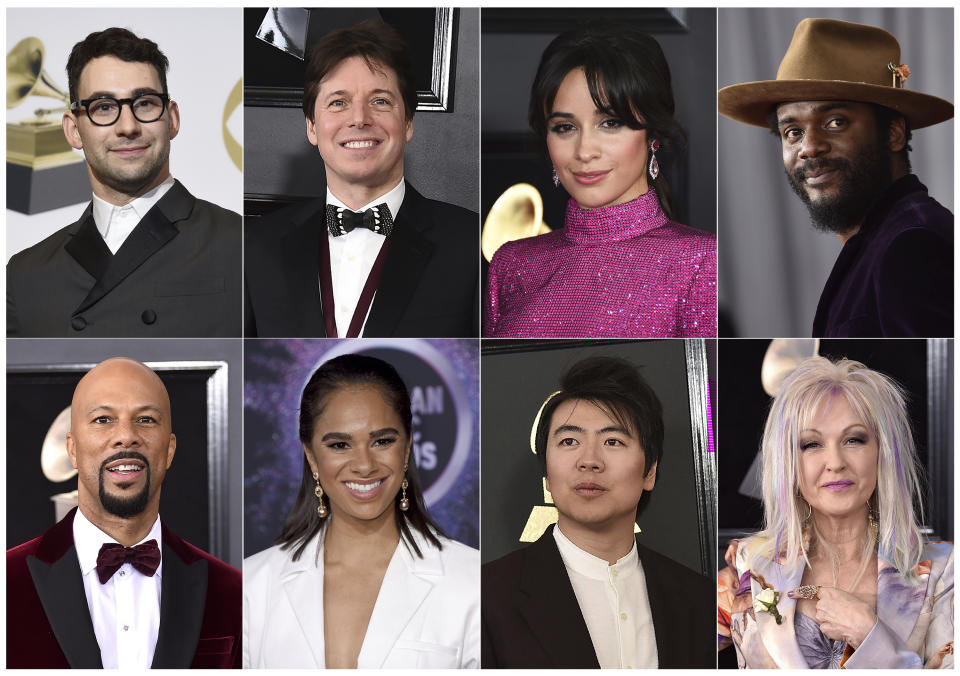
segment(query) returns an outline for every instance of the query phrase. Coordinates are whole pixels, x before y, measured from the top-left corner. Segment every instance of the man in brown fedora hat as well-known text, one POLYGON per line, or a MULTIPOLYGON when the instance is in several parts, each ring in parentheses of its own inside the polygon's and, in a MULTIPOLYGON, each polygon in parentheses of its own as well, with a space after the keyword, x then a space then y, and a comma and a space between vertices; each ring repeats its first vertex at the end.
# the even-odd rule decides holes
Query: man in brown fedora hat
POLYGON ((827 337, 862 336, 950 336, 953 332, 953 215, 928 195, 926 189, 910 171, 910 132, 952 118, 953 104, 937 97, 904 89, 910 68, 900 62, 899 42, 888 32, 875 27, 827 19, 805 19, 798 24, 775 80, 745 83, 722 88, 718 95, 719 112, 737 121, 770 129, 780 139, 785 170, 791 187, 804 202, 816 227, 837 234, 843 245, 821 295, 814 320, 813 335, 827 337))

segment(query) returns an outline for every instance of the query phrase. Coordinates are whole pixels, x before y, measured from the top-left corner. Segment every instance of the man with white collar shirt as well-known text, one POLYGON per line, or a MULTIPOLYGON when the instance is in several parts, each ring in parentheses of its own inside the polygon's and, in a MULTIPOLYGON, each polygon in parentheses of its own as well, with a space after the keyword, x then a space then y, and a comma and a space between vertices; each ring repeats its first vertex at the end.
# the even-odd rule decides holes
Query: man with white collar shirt
POLYGON ((159 377, 143 364, 123 357, 105 360, 85 374, 76 387, 71 405, 71 427, 66 439, 66 451, 78 474, 78 507, 42 535, 7 552, 7 668, 13 668, 237 668, 241 665, 241 572, 180 539, 159 520, 161 485, 177 451, 168 394, 159 377))
POLYGON ((169 172, 170 145, 180 129, 180 109, 167 90, 168 59, 153 42, 120 27, 92 33, 73 47, 67 66, 71 106, 62 121, 67 143, 84 152, 94 199, 79 220, 11 258, 7 268, 7 332, 10 337, 191 337, 240 336, 241 327, 241 221, 239 215, 194 197, 169 172))
POLYGON ((710 580, 639 544, 633 532, 641 496, 654 488, 663 447, 664 428, 662 406, 656 394, 630 362, 612 357, 591 357, 574 364, 561 380, 561 389, 546 400, 537 419, 533 443, 558 515, 558 523, 535 543, 483 566, 481 579, 482 639, 482 668, 715 668, 714 587, 710 580))
POLYGON ((325 165, 327 198, 296 204, 247 227, 245 335, 267 337, 312 336, 338 337, 381 336, 457 337, 478 335, 478 216, 469 210, 424 198, 404 178, 404 151, 414 132, 413 117, 417 101, 407 46, 395 28, 381 22, 367 21, 329 33, 311 47, 307 55, 303 107, 308 141, 318 148, 325 165))

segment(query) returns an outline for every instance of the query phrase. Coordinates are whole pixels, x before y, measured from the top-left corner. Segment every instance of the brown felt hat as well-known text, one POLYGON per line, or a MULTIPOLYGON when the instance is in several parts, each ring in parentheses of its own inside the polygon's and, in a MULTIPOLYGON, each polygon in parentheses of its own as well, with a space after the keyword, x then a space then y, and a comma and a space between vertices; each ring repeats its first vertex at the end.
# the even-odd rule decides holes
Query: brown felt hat
MULTIPOLYGON (((904 89, 903 79, 891 69, 900 67, 900 47, 893 35, 882 29, 866 25, 827 19, 804 19, 797 25, 791 42, 778 69, 776 80, 752 82, 728 86, 718 91, 718 109, 721 114, 738 121, 766 128, 768 124, 767 117, 771 108, 782 103, 805 101, 847 101, 879 104, 897 111, 907 119, 911 129, 926 127, 953 118, 953 104, 938 97, 904 89)), ((910 75, 901 68, 900 73, 910 75)))

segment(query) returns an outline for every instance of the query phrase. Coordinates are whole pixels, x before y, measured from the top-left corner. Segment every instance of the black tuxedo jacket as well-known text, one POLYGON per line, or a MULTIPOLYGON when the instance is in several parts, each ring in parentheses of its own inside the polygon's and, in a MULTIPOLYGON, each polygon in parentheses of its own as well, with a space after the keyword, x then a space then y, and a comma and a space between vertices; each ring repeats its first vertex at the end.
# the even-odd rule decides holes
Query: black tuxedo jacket
MULTIPOLYGON (((482 566, 481 589, 482 639, 481 664, 482 668, 600 668, 593 645, 551 528, 535 543, 482 566)), ((660 668, 716 668, 716 587, 710 580, 638 544, 638 552, 645 577, 654 628, 660 668)))
MULTIPOLYGON (((100 652, 89 613, 73 536, 74 510, 42 535, 7 552, 7 668, 102 668, 100 652)), ((152 668, 241 668, 242 588, 240 572, 179 538, 162 525, 162 573, 160 625, 152 668)))
MULTIPOLYGON (((479 335, 479 237, 478 214, 460 207, 424 198, 407 182, 404 199, 396 216, 384 267, 363 333, 363 337, 473 337, 479 335)), ((317 199, 287 207, 245 227, 245 274, 246 278, 245 335, 249 337, 326 337, 319 288, 319 239, 326 236, 325 199, 317 199)))
POLYGON ((131 232, 116 254, 111 254, 96 227, 91 203, 78 221, 12 257, 7 266, 7 334, 11 337, 240 337, 242 328, 242 231, 240 215, 194 197, 177 181, 131 232))

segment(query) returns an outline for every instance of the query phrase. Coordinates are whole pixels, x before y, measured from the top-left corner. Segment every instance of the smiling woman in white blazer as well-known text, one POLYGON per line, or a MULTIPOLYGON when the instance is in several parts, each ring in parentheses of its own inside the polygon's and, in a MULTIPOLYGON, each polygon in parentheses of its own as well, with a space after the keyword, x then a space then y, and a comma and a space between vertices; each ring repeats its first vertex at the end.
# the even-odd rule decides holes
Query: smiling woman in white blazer
POLYGON ((321 668, 338 666, 360 668, 479 668, 479 552, 443 536, 424 508, 411 449, 411 411, 408 390, 392 366, 381 360, 362 355, 344 355, 324 363, 307 382, 300 404, 300 434, 305 454, 303 478, 297 500, 274 547, 248 558, 244 564, 244 609, 243 668, 321 668))

